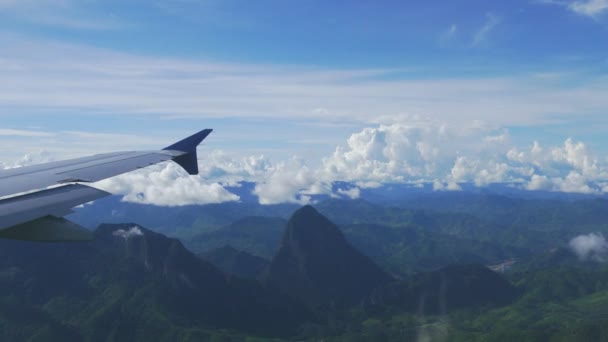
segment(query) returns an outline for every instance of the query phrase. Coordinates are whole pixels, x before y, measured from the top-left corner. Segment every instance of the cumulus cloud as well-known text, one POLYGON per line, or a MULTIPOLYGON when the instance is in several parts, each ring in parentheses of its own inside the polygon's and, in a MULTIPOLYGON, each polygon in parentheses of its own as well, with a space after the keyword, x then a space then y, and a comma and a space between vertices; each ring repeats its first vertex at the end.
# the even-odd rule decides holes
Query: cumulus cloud
POLYGON ((435 190, 459 190, 462 183, 472 183, 479 187, 494 183, 514 183, 524 189, 586 193, 602 193, 607 185, 608 171, 605 164, 594 155, 583 142, 567 138, 561 146, 543 146, 537 140, 526 148, 514 147, 508 131, 477 124, 456 126, 443 123, 422 120, 366 128, 351 135, 344 146, 337 147, 332 156, 324 158, 321 173, 323 179, 329 181, 342 181, 382 183, 399 182, 413 184, 423 182, 432 183, 435 190))
POLYGON ((315 171, 308 167, 301 158, 295 158, 278 164, 274 167, 269 169, 265 177, 256 184, 254 192, 259 198, 260 204, 273 204, 287 202, 305 204, 309 203, 311 199, 311 195, 326 194, 332 192, 326 183, 324 183, 318 179, 315 171))
POLYGON ((199 172, 201 176, 206 179, 212 179, 226 183, 235 183, 241 181, 250 181, 255 182, 264 178, 266 174, 272 171, 276 168, 272 162, 263 155, 252 155, 238 158, 230 154, 220 150, 214 150, 205 154, 205 161, 199 164, 199 172))
POLYGON ((503 180, 506 169, 504 163, 494 163, 484 157, 499 153, 505 149, 504 143, 508 140, 508 132, 503 132, 499 135, 488 135, 492 129, 474 125, 464 127, 460 126, 452 126, 442 123, 422 120, 418 122, 398 123, 367 128, 353 134, 347 141, 346 146, 338 146, 332 156, 323 160, 323 172, 326 179, 382 183, 391 182, 436 181, 436 188, 443 188, 440 183, 450 183, 450 188, 455 188, 453 183, 472 181, 482 184, 503 180))
POLYGON ((462 187, 457 183, 453 181, 448 181, 446 182, 438 180, 434 180, 432 184, 433 190, 436 191, 458 191, 462 190, 462 187))
POLYGON ((140 228, 138 226, 134 226, 127 229, 129 230, 120 229, 113 231, 112 234, 113 236, 120 237, 126 240, 127 240, 132 237, 137 236, 142 236, 144 235, 140 228))
POLYGON ((337 192, 342 195, 346 196, 348 198, 352 199, 356 199, 360 197, 361 193, 360 189, 356 187, 348 189, 338 189, 337 192))
POLYGON ((601 262, 606 262, 608 255, 608 242, 602 234, 591 233, 587 235, 580 235, 570 240, 569 245, 572 251, 582 260, 591 260, 601 262))
POLYGON ((41 151, 37 153, 29 153, 25 155, 19 159, 12 162, 5 163, 0 161, 0 169, 8 169, 32 165, 54 161, 52 154, 47 151, 41 151))
POLYGON ((440 166, 436 164, 442 162, 441 154, 445 151, 437 148, 443 142, 447 142, 449 136, 444 127, 435 125, 425 122, 414 124, 404 124, 398 123, 366 128, 359 132, 353 133, 347 141, 347 145, 337 147, 333 155, 323 160, 323 170, 325 177, 333 180, 391 182, 401 182, 412 177, 422 176, 434 171, 440 166))
POLYGON ((146 169, 129 173, 95 183, 96 187, 115 194, 123 194, 125 201, 166 206, 177 206, 193 204, 205 204, 239 200, 238 196, 228 191, 220 183, 207 181, 199 176, 190 176, 180 167, 174 163, 165 163, 146 169))
POLYGON ((535 190, 551 191, 555 189, 553 182, 546 176, 542 175, 533 174, 528 183, 525 187, 528 190, 536 191, 535 190))
MULTIPOLYGON (((294 157, 275 162, 262 155, 238 156, 219 150, 208 150, 200 154, 204 159, 199 162, 200 175, 190 176, 174 163, 164 163, 95 183, 99 187, 114 194, 122 194, 125 201, 166 206, 217 203, 240 200, 239 196, 227 190, 227 186, 236 186, 243 181, 255 183, 253 191, 261 204, 292 203, 306 204, 311 202, 315 195, 348 198, 361 197, 361 189, 378 187, 388 183, 408 183, 415 187, 428 182, 435 191, 459 191, 464 183, 481 187, 496 183, 509 183, 516 187, 532 191, 556 191, 593 194, 608 193, 608 160, 598 158, 584 142, 568 138, 560 145, 545 145, 535 140, 528 145, 515 145, 508 130, 478 122, 456 125, 434 120, 405 116, 395 122, 367 127, 353 133, 328 156, 318 161, 294 157), (334 189, 335 182, 349 182, 354 185, 334 189)), ((0 163, 0 167, 5 168, 28 165, 53 159, 49 153, 28 155, 11 163, 0 163)))
POLYGON ((432 184, 433 189, 439 191, 459 191, 464 183, 471 183, 479 187, 495 183, 511 183, 520 188, 532 191, 555 191, 596 194, 608 191, 608 171, 604 162, 597 158, 583 142, 567 139, 559 146, 546 146, 536 141, 524 148, 514 146, 508 130, 482 124, 478 122, 458 126, 431 120, 410 117, 400 122, 364 128, 350 136, 344 145, 337 146, 332 154, 322 159, 320 165, 314 166, 302 158, 295 157, 274 163, 263 155, 239 157, 220 151, 209 151, 200 165, 200 176, 191 178, 176 165, 170 163, 100 182, 100 186, 107 191, 123 194, 126 201, 163 205, 205 204, 239 200, 238 196, 227 191, 224 186, 246 181, 256 183, 252 194, 257 195, 261 204, 272 204, 288 202, 303 204, 310 203, 313 195, 325 195, 336 197, 359 198, 361 188, 377 187, 387 183, 432 184), (357 187, 333 189, 332 183, 340 181, 352 182, 357 187))

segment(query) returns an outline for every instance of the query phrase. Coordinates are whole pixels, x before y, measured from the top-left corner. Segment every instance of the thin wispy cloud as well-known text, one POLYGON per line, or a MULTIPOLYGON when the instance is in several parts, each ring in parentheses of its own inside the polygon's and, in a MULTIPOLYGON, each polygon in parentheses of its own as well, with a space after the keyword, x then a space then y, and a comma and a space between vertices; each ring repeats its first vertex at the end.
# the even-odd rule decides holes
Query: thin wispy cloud
POLYGON ((79 30, 107 30, 123 28, 127 26, 127 24, 118 20, 115 16, 110 13, 99 13, 95 7, 95 2, 89 2, 70 0, 0 0, 0 16, 6 16, 13 20, 19 21, 40 26, 58 27, 79 30))
POLYGON ((538 2, 543 4, 556 5, 561 6, 570 10, 575 13, 585 16, 596 18, 608 11, 608 0, 581 0, 573 1, 551 0, 539 0, 538 2))
POLYGON ((297 120, 319 120, 346 123, 371 123, 383 116, 392 117, 403 113, 433 116, 448 122, 482 120, 496 125, 538 124, 552 120, 555 115, 601 119, 608 102, 604 90, 608 81, 600 76, 566 87, 556 87, 554 80, 539 79, 531 74, 470 78, 390 79, 391 70, 342 70, 283 66, 279 67, 250 64, 215 63, 202 60, 154 57, 122 53, 84 46, 33 40, 25 42, 10 36, 0 36, 0 42, 13 48, 0 52, 0 71, 4 78, 0 85, 0 108, 6 108, 5 113, 21 110, 76 112, 80 115, 99 113, 130 115, 154 114, 165 117, 180 117, 297 120))
POLYGON ((19 137, 51 137, 56 135, 54 133, 38 131, 28 130, 10 129, 6 129, 0 128, 0 136, 19 137))
POLYGON ((567 6, 573 11, 580 14, 589 16, 593 17, 601 14, 608 10, 608 0, 589 0, 585 1, 575 1, 567 6))
POLYGON ((448 30, 447 33, 447 35, 451 37, 455 35, 458 29, 457 25, 453 24, 452 24, 448 30))
POLYGON ((486 19, 484 25, 477 31, 473 37, 472 46, 478 46, 484 43, 488 40, 490 34, 501 21, 500 17, 492 13, 486 13, 486 19))
POLYGON ((452 24, 446 29, 445 29, 439 34, 438 39, 438 43, 441 45, 446 46, 450 46, 457 36, 458 31, 458 27, 456 24, 452 24))

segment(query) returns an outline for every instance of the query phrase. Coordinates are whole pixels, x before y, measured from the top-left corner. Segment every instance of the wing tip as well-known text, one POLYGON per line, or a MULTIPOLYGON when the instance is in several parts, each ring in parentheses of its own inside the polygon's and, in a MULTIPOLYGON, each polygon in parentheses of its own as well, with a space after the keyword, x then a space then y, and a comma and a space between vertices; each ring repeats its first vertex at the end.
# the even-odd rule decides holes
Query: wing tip
POLYGON ((197 146, 214 130, 209 128, 198 132, 174 144, 163 149, 163 150, 167 150, 184 152, 184 154, 174 158, 173 161, 177 163, 191 175, 198 175, 198 162, 196 150, 197 146))
POLYGON ((214 130, 209 128, 200 131, 167 147, 162 150, 171 150, 185 152, 190 153, 196 151, 196 147, 214 130))

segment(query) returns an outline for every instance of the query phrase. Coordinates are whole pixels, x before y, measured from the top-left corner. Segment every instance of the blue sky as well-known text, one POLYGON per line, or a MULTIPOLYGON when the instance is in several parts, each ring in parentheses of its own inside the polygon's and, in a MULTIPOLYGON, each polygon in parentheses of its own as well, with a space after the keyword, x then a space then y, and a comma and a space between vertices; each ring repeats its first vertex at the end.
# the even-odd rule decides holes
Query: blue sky
MULTIPOLYGON (((441 69, 483 67, 499 72, 505 64, 525 71, 532 67, 568 66, 567 60, 573 58, 606 61, 600 43, 605 37, 607 28, 600 8, 594 15, 577 12, 566 5, 578 2, 540 1, 461 1, 457 2, 433 1, 410 2, 396 1, 304 1, 154 1, 4 1, 3 27, 9 31, 139 53, 190 58, 202 57, 220 61, 291 65, 295 64, 337 67, 398 67, 422 65, 441 69)), ((603 2, 596 0, 579 3, 603 2)))
MULTIPOLYGON (((415 182, 420 181, 437 182, 437 188, 455 188, 458 181, 480 181, 479 186, 495 181, 523 182, 532 189, 585 190, 584 184, 602 192, 608 142, 604 133, 608 127, 608 0, 450 1, 190 1, 0 0, 0 120, 1 163, 14 166, 27 153, 30 159, 61 158, 118 149, 161 147, 184 135, 206 127, 217 129, 203 149, 223 158, 207 176, 228 175, 255 178, 263 189, 264 177, 290 178, 304 167, 310 174, 288 188, 300 194, 322 191, 313 179, 328 181, 343 179, 363 183, 398 181, 415 182), (234 170, 261 156, 268 161, 265 172, 234 170), (553 160, 534 160, 534 140, 546 149, 553 160), (534 176, 547 177, 547 182, 532 185, 534 176), (467 172, 459 174, 458 167, 467 164, 467 172), (577 186, 567 184, 579 175, 577 186), (530 155, 515 158, 516 152, 530 155)), ((276 198, 298 199, 290 194, 276 198)))
POLYGON ((244 63, 300 65, 346 68, 383 68, 422 67, 431 69, 430 76, 445 76, 445 71, 457 77, 471 68, 474 73, 506 73, 505 66, 512 72, 579 66, 582 60, 605 71, 605 52, 600 43, 605 39, 607 28, 601 0, 585 1, 419 1, 328 1, 188 1, 95 1, 7 0, 2 2, 2 26, 4 31, 149 55, 172 56, 244 63), (576 3, 587 4, 590 9, 597 2, 595 12, 590 13, 573 10, 576 3))

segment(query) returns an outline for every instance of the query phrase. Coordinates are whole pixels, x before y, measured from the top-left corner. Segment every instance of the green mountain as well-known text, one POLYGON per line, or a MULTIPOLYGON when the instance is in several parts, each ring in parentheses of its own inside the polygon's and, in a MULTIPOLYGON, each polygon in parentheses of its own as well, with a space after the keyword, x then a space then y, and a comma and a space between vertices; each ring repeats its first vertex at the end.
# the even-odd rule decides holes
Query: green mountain
POLYGON ((392 227, 375 224, 353 224, 340 227, 348 241, 356 248, 394 274, 401 276, 411 275, 420 272, 432 271, 451 263, 472 263, 491 264, 523 254, 519 249, 491 241, 486 241, 439 233, 422 227, 414 226, 392 227))
POLYGON ((292 204, 261 205, 256 202, 228 202, 216 204, 178 206, 171 207, 157 206, 126 202, 122 201, 122 196, 110 196, 78 209, 68 218, 86 227, 94 228, 103 223, 112 223, 117 224, 125 222, 135 222, 150 229, 169 236, 181 238, 186 240, 194 236, 216 230, 226 226, 237 220, 252 216, 275 217, 288 218, 300 205, 292 204))
POLYGON ((249 216, 238 220, 217 230, 200 234, 185 240, 186 246, 191 250, 197 252, 207 252, 228 245, 232 246, 237 249, 263 258, 270 259, 277 252, 282 234, 287 220, 275 217, 249 216))
POLYGON ((439 314, 446 314, 455 309, 477 307, 506 305, 513 301, 518 295, 517 289, 506 280, 496 273, 481 265, 471 264, 454 264, 442 268, 436 271, 418 274, 406 280, 392 283, 374 290, 367 303, 369 307, 379 307, 383 308, 392 307, 409 312, 414 312, 420 315, 439 314))
POLYGON ((285 292, 314 306, 345 306, 358 303, 376 287, 390 282, 392 278, 365 256, 352 247, 346 240, 336 225, 318 212, 311 206, 305 206, 295 212, 288 222, 284 233, 279 251, 272 260, 265 278, 266 282, 280 288, 285 292))
MULTIPOLYGON (((0 341, 135 341, 266 340, 270 338, 337 341, 608 341, 608 265, 599 258, 581 262, 568 247, 568 242, 579 234, 608 233, 608 203, 605 199, 560 201, 541 199, 520 199, 487 194, 435 193, 425 198, 381 204, 364 201, 326 200, 313 207, 301 208, 287 221, 297 205, 272 206, 244 203, 165 208, 127 204, 114 213, 115 202, 102 207, 101 214, 118 221, 132 215, 166 232, 180 235, 189 251, 180 242, 132 224, 102 225, 95 232, 96 240, 87 244, 47 244, 0 240, 0 341), (481 265, 498 264, 506 260, 517 262, 503 274, 493 273, 481 265)), ((98 219, 86 216, 94 207, 88 206, 80 214, 81 220, 98 219)))
POLYGON ((221 247, 207 252, 196 254, 202 259, 212 264, 217 267, 222 271, 227 274, 235 275, 244 278, 249 278, 254 279, 262 273, 269 265, 269 261, 242 251, 237 250, 229 245, 221 247))
POLYGON ((29 340, 43 333, 44 339, 76 341, 80 340, 99 341, 201 340, 210 336, 208 332, 218 329, 228 329, 260 335, 280 336, 293 334, 302 322, 314 319, 304 307, 273 289, 265 287, 256 282, 228 276, 209 263, 203 261, 184 248, 180 242, 132 224, 124 225, 102 225, 95 232, 95 240, 90 243, 58 244, 32 243, 0 240, 0 289, 4 295, 0 301, 0 317, 8 318, 0 328, 0 340, 29 340))

